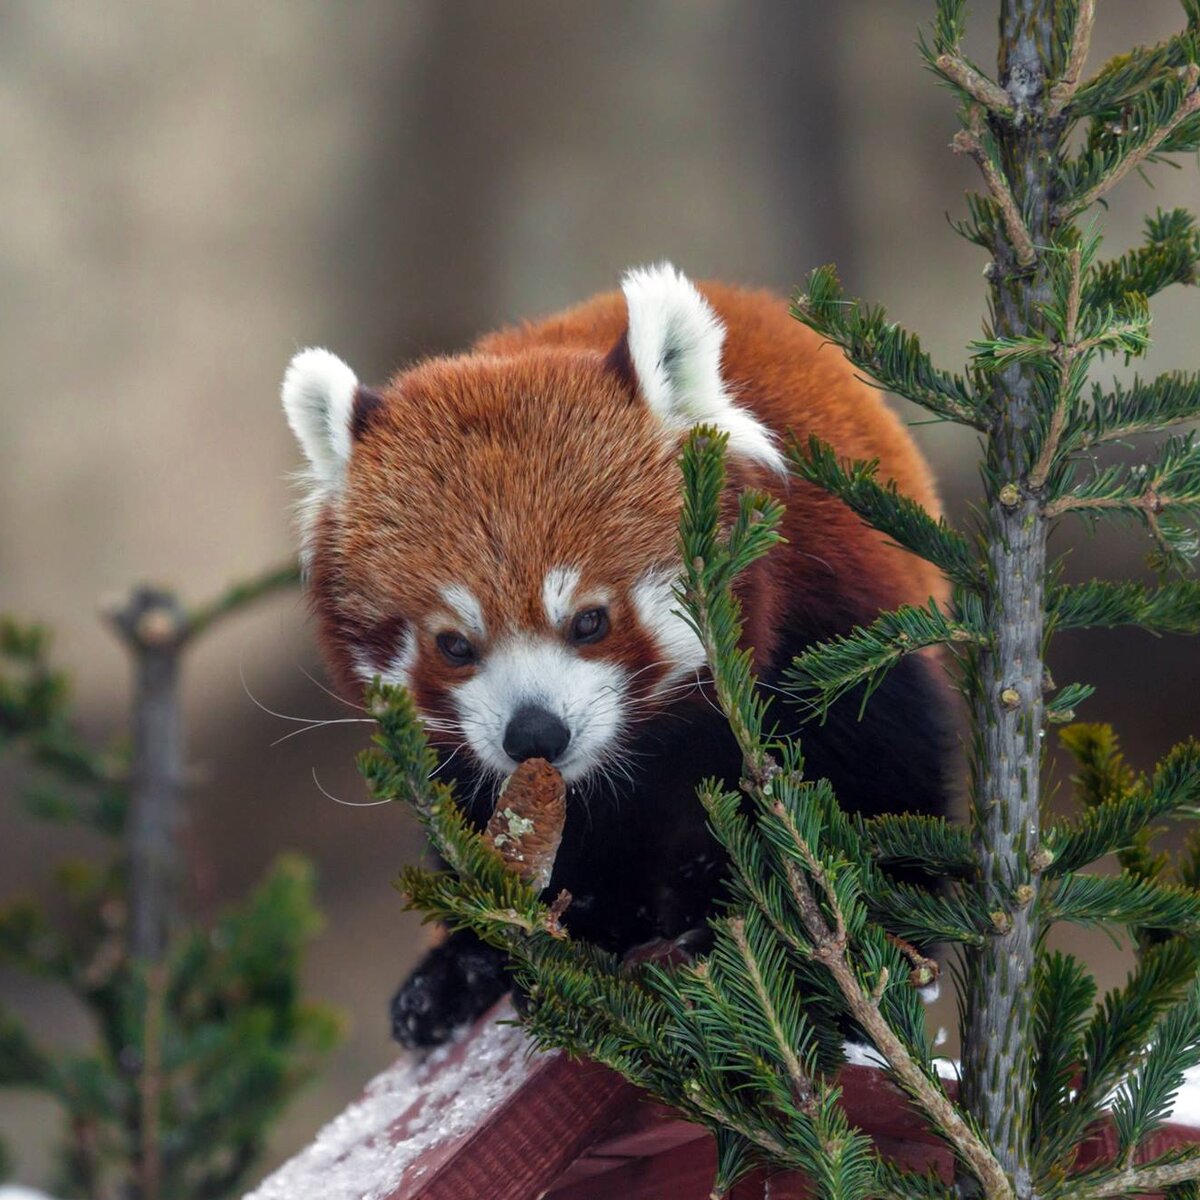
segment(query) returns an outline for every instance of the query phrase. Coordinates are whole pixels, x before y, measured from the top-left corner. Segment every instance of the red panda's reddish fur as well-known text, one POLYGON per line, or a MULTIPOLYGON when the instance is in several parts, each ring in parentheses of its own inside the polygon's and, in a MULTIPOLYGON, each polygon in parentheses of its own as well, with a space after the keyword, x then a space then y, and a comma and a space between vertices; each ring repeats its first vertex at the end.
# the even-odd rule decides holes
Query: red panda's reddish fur
MULTIPOLYGON (((613 291, 548 319, 486 335, 466 355, 428 360, 397 374, 365 415, 350 469, 345 521, 323 513, 313 538, 312 589, 328 657, 347 691, 359 688, 352 652, 375 639, 384 653, 394 615, 424 613, 437 602, 436 585, 449 578, 469 581, 496 627, 545 624, 538 600, 545 571, 560 559, 584 564, 583 590, 594 579, 616 589, 617 604, 645 562, 673 558, 680 501, 676 445, 663 438, 618 353, 627 323, 625 298, 613 291), (501 497, 492 531, 460 516, 477 510, 480 497, 501 497), (447 471, 447 453, 460 460, 447 471)), ((817 435, 847 458, 880 460, 880 475, 934 513, 940 509, 931 474, 898 418, 874 389, 859 379, 840 351, 792 318, 774 295, 707 282, 700 289, 726 327, 721 373, 735 398, 779 437, 817 435)), ((731 483, 767 487, 786 503, 783 531, 788 540, 742 581, 747 640, 761 662, 772 653, 784 607, 823 611, 836 593, 839 625, 870 619, 882 610, 946 595, 946 584, 934 567, 887 542, 826 492, 730 456, 731 483)), ((630 666, 653 660, 655 649, 626 612, 615 611, 612 627, 621 634, 593 651, 630 666)), ((438 713, 446 668, 436 654, 424 654, 412 681, 416 700, 432 716, 438 713)))
MULTIPOLYGON (((568 818, 550 889, 566 888, 574 899, 566 919, 572 933, 620 954, 652 938, 672 939, 703 927, 723 892, 724 861, 694 795, 701 778, 716 777, 735 787, 742 764, 738 744, 702 684, 703 657, 659 644, 677 572, 682 421, 669 430, 643 390, 630 344, 628 292, 604 294, 555 317, 486 335, 466 354, 417 362, 376 393, 363 392, 344 363, 325 368, 342 393, 352 447, 335 487, 319 494, 306 533, 310 588, 328 661, 347 695, 359 693, 364 677, 389 670, 407 684, 444 754, 439 768, 479 827, 488 817, 453 698, 486 674, 489 653, 504 661, 505 643, 555 647, 550 661, 597 677, 617 666, 627 715, 627 757, 604 805, 568 803, 568 818), (577 614, 602 594, 609 626, 597 644, 571 642, 572 615, 552 629, 548 571, 580 572, 569 601, 577 614), (447 588, 462 588, 481 612, 479 654, 462 662, 444 652, 443 618, 447 588), (648 578, 658 599, 636 598, 648 578)), ((756 427, 746 453, 729 453, 729 505, 746 485, 768 489, 784 503, 783 543, 739 579, 746 639, 776 714, 790 710, 776 686, 794 654, 900 605, 945 599, 948 586, 934 567, 889 543, 828 493, 771 470, 767 442, 756 427)), ((834 347, 791 318, 783 301, 768 294, 705 283, 700 290, 725 328, 719 383, 781 443, 816 435, 844 458, 879 460, 879 475, 935 514, 940 510, 930 472, 895 414, 834 347)), ((802 733, 806 772, 829 777, 847 808, 869 814, 904 807, 945 814, 948 794, 943 763, 951 727, 948 689, 928 654, 903 660, 882 682, 865 711, 852 695, 802 733)), ((505 956, 461 930, 427 955, 393 999, 393 1033, 406 1046, 435 1044, 487 1008, 509 984, 505 956)), ((328 409, 306 410, 303 384, 294 385, 289 419, 303 440, 328 436, 328 409)), ((686 281, 659 270, 685 303, 701 309, 686 281)), ((537 678, 528 691, 552 693, 563 681, 537 678)), ((328 470, 328 447, 317 444, 316 459, 328 470)), ((717 334, 704 311, 699 336, 717 334)))

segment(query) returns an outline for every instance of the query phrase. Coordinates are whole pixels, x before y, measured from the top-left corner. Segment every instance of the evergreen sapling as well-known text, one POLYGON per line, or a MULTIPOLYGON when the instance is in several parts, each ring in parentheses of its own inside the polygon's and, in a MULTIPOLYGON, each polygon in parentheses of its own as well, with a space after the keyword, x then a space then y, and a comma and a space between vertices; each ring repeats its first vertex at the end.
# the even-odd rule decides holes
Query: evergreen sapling
POLYGON ((879 309, 845 297, 832 267, 814 270, 792 311, 885 388, 980 436, 984 494, 970 526, 957 530, 899 494, 870 462, 844 462, 819 442, 789 448, 792 472, 843 501, 866 523, 942 569, 955 586, 951 605, 903 608, 797 657, 786 680, 790 699, 815 720, 847 693, 867 704, 876 685, 904 656, 939 647, 970 705, 970 815, 965 827, 920 815, 848 818, 827 783, 804 775, 803 737, 781 732, 793 708, 757 689, 732 583, 777 540, 778 505, 750 491, 723 520, 723 438, 711 428, 693 431, 683 455, 680 606, 705 646, 713 693, 743 751, 742 781, 707 780, 697 796, 729 861, 729 900, 705 957, 685 964, 625 963, 567 936, 553 907, 512 873, 458 812, 406 695, 375 686, 379 734, 361 766, 375 795, 410 802, 450 869, 406 871, 400 883, 411 905, 508 951, 529 1004, 523 1019, 536 1042, 600 1060, 715 1133, 719 1160, 714 1196, 757 1165, 805 1171, 819 1197, 1095 1199, 1158 1191, 1195 1195, 1200 1149, 1146 1159, 1146 1139, 1166 1119, 1186 1069, 1200 1065, 1199 909, 1195 855, 1176 872, 1149 845, 1161 823, 1200 814, 1200 755, 1194 742, 1175 748, 1148 777, 1125 768, 1110 730, 1075 725, 1064 736, 1079 763, 1079 814, 1054 822, 1043 817, 1043 745, 1047 725, 1071 721, 1092 690, 1085 682, 1055 688, 1045 667, 1046 646, 1056 629, 1130 625, 1152 632, 1200 633, 1200 590, 1189 574, 1200 547, 1200 439, 1192 432, 1171 432, 1131 464, 1099 465, 1096 448, 1200 419, 1200 376, 1175 372, 1125 385, 1092 381, 1105 356, 1141 357, 1149 345, 1150 297, 1167 286, 1200 278, 1200 236, 1193 216, 1177 209, 1149 219, 1142 247, 1105 262, 1097 225, 1077 222, 1120 181, 1170 156, 1200 149, 1200 2, 1183 0, 1186 29, 1159 46, 1138 48, 1085 77, 1095 0, 1001 0, 997 80, 962 54, 964 3, 939 0, 922 55, 962 106, 954 150, 977 162, 984 184, 958 230, 988 254, 989 317, 963 374, 945 372, 879 309), (848 1123, 837 1101, 845 1029, 866 1043, 955 1158, 954 1181, 905 1170, 848 1123), (1145 529, 1158 584, 1098 580, 1067 585, 1046 544, 1051 529, 1076 517, 1098 529, 1120 519, 1145 529), (961 1085, 953 1096, 937 1072, 918 989, 937 973, 924 948, 951 945, 961 1010, 961 1085), (1102 998, 1084 962, 1046 947, 1046 931, 1061 921, 1128 931, 1139 960, 1125 985, 1102 998), (1077 1151, 1097 1122, 1113 1122, 1118 1156, 1076 1173, 1077 1151), (898 883, 887 871, 915 867, 940 884, 898 883), (1114 852, 1123 868, 1116 876, 1088 870, 1114 852))

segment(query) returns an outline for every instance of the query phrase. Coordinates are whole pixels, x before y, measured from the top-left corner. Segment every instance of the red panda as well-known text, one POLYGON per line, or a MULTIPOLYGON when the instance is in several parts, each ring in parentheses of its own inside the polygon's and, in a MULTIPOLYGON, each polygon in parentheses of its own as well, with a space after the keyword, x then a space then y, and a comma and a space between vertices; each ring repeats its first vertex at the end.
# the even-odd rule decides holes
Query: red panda
MULTIPOLYGON (((935 514, 939 505, 930 471, 896 416, 832 346, 794 320, 776 296, 710 283, 697 286, 666 264, 628 272, 621 288, 548 319, 486 335, 466 354, 419 361, 377 391, 363 388, 350 368, 325 350, 304 350, 289 365, 282 388, 285 412, 308 461, 301 548, 325 654, 339 686, 351 695, 375 675, 408 687, 473 819, 487 821, 495 786, 527 757, 552 760, 570 785, 568 820, 550 889, 567 888, 574 898, 566 919, 571 932, 620 952, 645 941, 701 929, 719 897, 723 864, 694 791, 705 776, 738 779, 738 751, 704 687, 705 655, 672 593, 679 574, 680 446, 690 428, 705 422, 727 432, 731 494, 749 485, 768 489, 785 504, 784 543, 739 580, 747 643, 767 689, 803 647, 871 620, 882 610, 946 597, 947 585, 934 567, 891 544, 832 497, 786 473, 782 442, 815 434, 846 458, 880 460, 880 475, 935 514)), ((807 771, 831 778, 845 807, 868 812, 899 808, 944 812, 949 693, 934 661, 915 655, 888 676, 859 721, 859 697, 851 696, 803 734, 807 771)), ((433 1044, 491 1004, 507 986, 502 957, 462 932, 433 949, 392 1001, 393 1033, 405 1045, 433 1044)))

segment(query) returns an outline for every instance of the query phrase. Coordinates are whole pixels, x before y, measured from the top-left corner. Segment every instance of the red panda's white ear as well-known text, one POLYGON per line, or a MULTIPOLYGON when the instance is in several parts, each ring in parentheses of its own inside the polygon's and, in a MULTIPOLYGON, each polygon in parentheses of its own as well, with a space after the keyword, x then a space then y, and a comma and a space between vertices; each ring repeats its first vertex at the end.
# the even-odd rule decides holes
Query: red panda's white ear
POLYGON ((351 426, 358 381, 352 369, 336 356, 322 349, 310 348, 295 355, 285 373, 281 391, 283 404, 288 422, 310 464, 311 482, 315 491, 327 495, 341 489, 352 444, 351 426))
POLYGON ((783 473, 787 468, 770 432, 747 410, 733 403, 721 374, 721 353, 726 327, 694 284, 670 263, 629 270, 621 283, 628 310, 627 348, 640 389, 650 409, 670 428, 685 431, 699 424, 711 424, 729 434, 729 452, 744 455, 783 473))

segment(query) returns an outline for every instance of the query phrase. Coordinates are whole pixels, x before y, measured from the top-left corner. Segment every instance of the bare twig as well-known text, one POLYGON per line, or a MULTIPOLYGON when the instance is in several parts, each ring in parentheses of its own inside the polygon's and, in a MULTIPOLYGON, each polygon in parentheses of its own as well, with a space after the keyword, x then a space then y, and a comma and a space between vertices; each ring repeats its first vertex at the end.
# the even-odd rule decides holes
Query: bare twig
POLYGON ((1191 63, 1186 70, 1185 77, 1190 91, 1174 116, 1157 129, 1145 143, 1118 162, 1112 171, 1087 191, 1067 204, 1057 207, 1054 215, 1055 223, 1060 223, 1085 210, 1109 191, 1128 174, 1147 160, 1181 123, 1200 110, 1200 66, 1191 63))
POLYGON ((1036 251, 1033 241, 1007 180, 988 154, 981 139, 982 124, 977 111, 972 117, 972 126, 957 133, 951 143, 955 154, 966 154, 976 162, 983 176, 989 192, 999 209, 1019 266, 1027 269, 1036 262, 1036 251))
POLYGON ((240 610, 253 602, 295 585, 300 581, 300 568, 295 562, 289 562, 271 569, 259 576, 234 585, 214 599, 191 610, 187 615, 186 636, 190 641, 222 618, 240 610))
POLYGON ((1061 114, 1070 102, 1078 88, 1090 45, 1095 15, 1095 0, 1079 0, 1078 8, 1071 46, 1062 77, 1051 87, 1046 116, 1053 118, 1061 114))
POLYGON ((132 813, 127 833, 130 870, 130 902, 129 949, 132 957, 152 963, 160 960, 165 951, 174 912, 174 894, 180 869, 178 843, 184 776, 184 753, 178 687, 181 655, 188 644, 221 619, 270 594, 296 583, 300 573, 292 562, 226 590, 215 599, 187 612, 172 592, 156 587, 137 587, 123 603, 108 609, 107 618, 133 656, 135 677, 133 732, 132 813))
POLYGON ((1073 363, 1081 349, 1075 342, 1080 302, 1082 250, 1077 244, 1070 251, 1070 281, 1062 341, 1056 350, 1059 363, 1059 390, 1047 434, 1037 461, 1027 477, 1030 489, 1038 490, 1043 486, 1052 467, 1066 422, 1070 401, 1070 385, 1073 363))
POLYGON ((145 587, 136 589, 124 605, 108 613, 109 620, 131 652, 134 662, 132 810, 127 832, 130 913, 129 948, 132 957, 151 963, 162 960, 174 914, 179 862, 178 835, 183 784, 183 740, 178 683, 180 654, 187 637, 187 617, 173 594, 156 588, 145 587))
POLYGON ((934 64, 940 73, 970 95, 979 103, 996 114, 1007 116, 1013 113, 1013 104, 1009 94, 958 54, 947 52, 939 55, 934 64))

